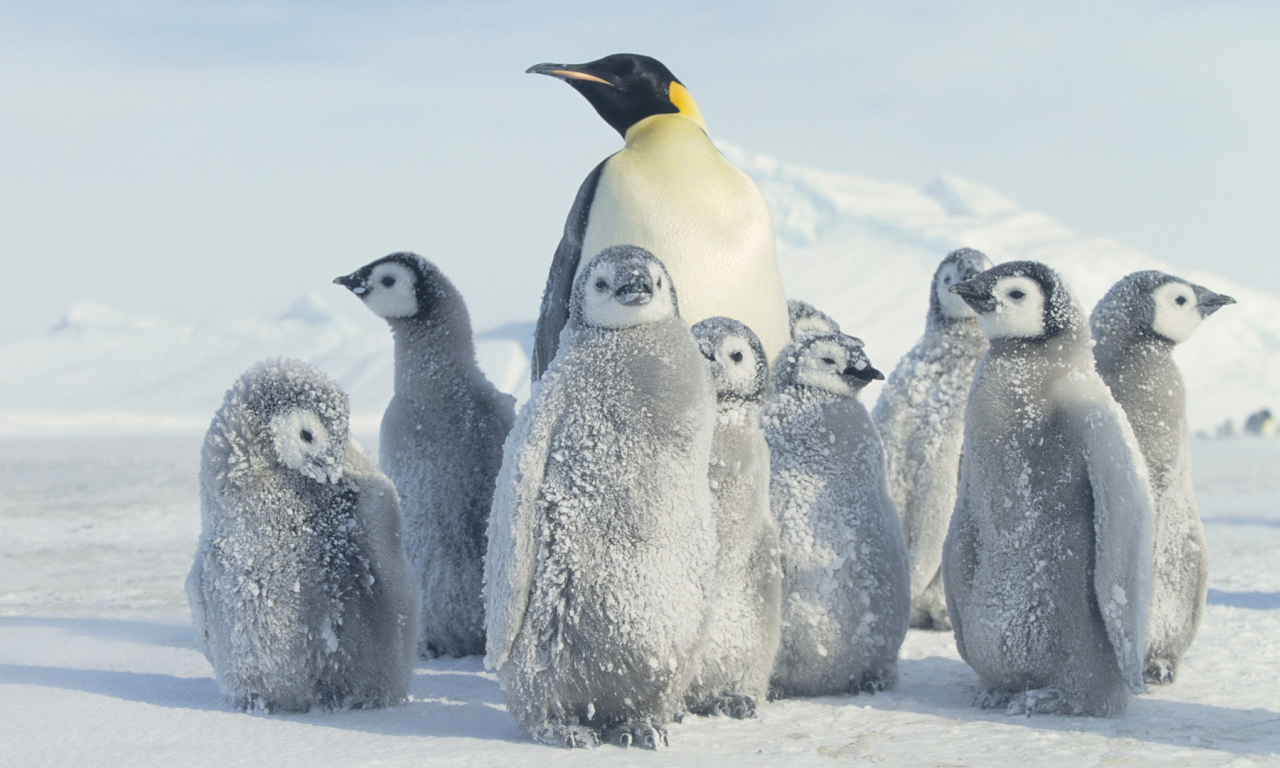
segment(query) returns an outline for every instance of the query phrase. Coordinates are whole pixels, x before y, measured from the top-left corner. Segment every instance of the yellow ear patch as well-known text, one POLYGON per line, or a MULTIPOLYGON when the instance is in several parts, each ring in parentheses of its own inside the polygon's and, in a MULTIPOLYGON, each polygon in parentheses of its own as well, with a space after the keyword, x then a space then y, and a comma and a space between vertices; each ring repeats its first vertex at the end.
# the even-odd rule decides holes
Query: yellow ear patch
POLYGON ((669 88, 669 97, 671 102, 678 110, 680 115, 694 122, 706 132, 707 127, 699 108, 685 87, 677 81, 671 81, 669 88))

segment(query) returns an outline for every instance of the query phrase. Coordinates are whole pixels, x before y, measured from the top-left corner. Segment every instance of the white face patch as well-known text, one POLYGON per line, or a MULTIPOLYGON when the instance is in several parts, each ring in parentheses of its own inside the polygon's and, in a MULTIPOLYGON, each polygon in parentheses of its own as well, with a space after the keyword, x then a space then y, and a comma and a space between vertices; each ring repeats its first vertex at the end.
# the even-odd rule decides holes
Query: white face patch
POLYGON ((853 390, 841 374, 848 365, 848 352, 839 344, 833 341, 818 341, 807 347, 803 352, 797 371, 796 380, 800 383, 839 395, 851 394, 853 390))
POLYGON ((383 318, 396 318, 413 316, 419 311, 416 293, 417 276, 414 271, 402 264, 394 262, 385 262, 373 268, 370 277, 368 291, 360 297, 371 311, 383 318))
POLYGON ((953 264, 946 264, 939 272, 935 281, 934 290, 939 302, 942 316, 949 319, 961 319, 974 317, 976 314, 962 297, 949 291, 951 285, 962 282, 958 268, 953 264))
POLYGON ((634 266, 605 262, 596 266, 587 277, 584 287, 582 314, 584 322, 590 326, 613 329, 620 329, 652 323, 675 316, 671 281, 656 263, 647 263, 634 266), (625 297, 617 295, 618 290, 633 280, 637 269, 646 270, 649 284, 653 289, 652 296, 642 303, 624 303, 625 297))
POLYGON ((755 353, 747 340, 741 337, 731 336, 724 338, 716 351, 712 369, 719 393, 737 394, 745 397, 755 393, 757 378, 757 361, 755 353))
POLYGON ((1152 329, 1158 334, 1176 343, 1181 343, 1187 340, 1197 328, 1202 320, 1194 290, 1187 284, 1175 281, 1167 283, 1155 289, 1151 294, 1154 304, 1154 314, 1152 329))
POLYGON ((998 279, 992 291, 996 304, 995 311, 978 314, 979 327, 989 339, 1002 338, 1035 338, 1045 335, 1044 313, 1045 297, 1039 285, 1031 278, 1020 276, 1006 276, 998 279))
POLYGON ((342 451, 331 443, 328 433, 318 416, 312 411, 302 408, 295 408, 276 415, 269 424, 277 457, 285 466, 319 482, 338 482, 341 478, 342 451))

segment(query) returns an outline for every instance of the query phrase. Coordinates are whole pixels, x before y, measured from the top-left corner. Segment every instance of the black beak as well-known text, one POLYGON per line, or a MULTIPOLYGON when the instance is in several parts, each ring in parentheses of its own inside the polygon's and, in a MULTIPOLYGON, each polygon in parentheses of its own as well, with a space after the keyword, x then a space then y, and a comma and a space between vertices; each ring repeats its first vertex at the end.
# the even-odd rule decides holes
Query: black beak
POLYGON ((854 366, 848 366, 841 374, 847 377, 853 377, 863 381, 868 382, 875 380, 882 380, 885 378, 882 372, 867 364, 860 371, 854 366))
POLYGON ((954 284, 950 287, 949 291, 960 296, 971 308, 978 312, 991 312, 995 307, 995 303, 991 295, 977 286, 971 281, 967 281, 954 284))
POLYGON ((1235 299, 1229 296, 1201 289, 1197 291, 1197 305, 1202 317, 1206 317, 1212 314, 1222 307, 1228 305, 1237 303, 1235 299))
POLYGON ((598 83, 610 86, 615 86, 612 82, 589 72, 584 69, 585 65, 581 65, 546 63, 542 63, 533 66, 526 70, 527 73, 547 75, 566 81, 575 80, 598 83))
POLYGON ((332 281, 349 289, 356 295, 361 297, 369 291, 369 286, 364 277, 358 272, 336 278, 332 281))
POLYGON ((618 288, 615 292, 615 297, 624 305, 632 306, 646 304, 652 300, 654 291, 651 280, 647 275, 634 274, 629 281, 618 288))

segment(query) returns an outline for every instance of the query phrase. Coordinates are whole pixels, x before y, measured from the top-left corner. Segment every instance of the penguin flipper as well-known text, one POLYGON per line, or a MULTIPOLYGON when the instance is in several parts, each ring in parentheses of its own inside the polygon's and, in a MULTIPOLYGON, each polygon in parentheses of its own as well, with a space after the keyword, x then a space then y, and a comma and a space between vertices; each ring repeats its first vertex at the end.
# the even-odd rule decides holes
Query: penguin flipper
POLYGON ((546 378, 534 383, 530 398, 520 412, 504 444, 501 469, 496 479, 492 506, 487 529, 487 548, 484 566, 484 595, 486 634, 486 667, 495 670, 505 663, 522 625, 533 587, 538 558, 538 525, 540 494, 546 473, 552 436, 564 410, 564 392, 557 385, 557 373, 560 368, 549 369, 546 378))
POLYGON ((1066 405, 1070 421, 1078 430, 1092 491, 1095 540, 1094 592, 1123 678, 1133 693, 1145 692, 1143 679, 1147 616, 1152 589, 1153 528, 1154 510, 1146 465, 1128 419, 1095 372, 1081 374, 1069 375, 1058 385, 1072 390, 1057 401, 1066 405))
POLYGON ((563 236, 557 248, 545 287, 535 334, 531 370, 533 381, 539 381, 557 351, 560 332, 568 320, 570 299, 575 275, 582 257, 581 249, 584 241, 591 207, 604 166, 608 158, 594 168, 581 185, 565 223, 563 236))

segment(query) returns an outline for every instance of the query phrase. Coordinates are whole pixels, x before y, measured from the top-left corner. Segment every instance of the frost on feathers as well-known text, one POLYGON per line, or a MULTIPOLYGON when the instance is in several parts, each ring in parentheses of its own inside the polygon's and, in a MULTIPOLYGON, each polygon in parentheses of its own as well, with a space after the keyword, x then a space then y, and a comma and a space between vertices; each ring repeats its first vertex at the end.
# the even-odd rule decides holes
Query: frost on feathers
POLYGON ((789 314, 790 330, 790 338, 794 340, 800 337, 815 333, 839 333, 840 329, 838 323, 828 315, 804 301, 793 299, 787 301, 789 314))
POLYGON ((1129 691, 1142 691, 1142 651, 1150 591, 1151 503, 1143 461, 1126 418, 1095 371, 1083 314, 1055 271, 1035 262, 1009 262, 952 288, 976 310, 991 345, 977 369, 967 408, 959 493, 943 554, 944 587, 958 650, 988 687, 976 703, 984 707, 1006 706, 1010 714, 1051 712, 1099 716, 1119 714, 1127 705, 1129 691))
POLYGON ((372 311, 388 321, 395 339, 395 392, 381 423, 380 464, 399 489, 405 521, 405 547, 418 579, 422 599, 420 655, 430 658, 440 654, 458 656, 484 653, 484 616, 482 590, 485 533, 496 476, 502 461, 502 443, 514 421, 513 398, 496 390, 477 366, 468 313, 460 293, 434 265, 414 253, 394 253, 335 281, 355 292, 372 311))
POLYGON ((685 699, 691 712, 702 714, 722 713, 737 717, 753 716, 757 703, 764 700, 779 642, 781 577, 777 528, 769 505, 769 452, 760 421, 761 406, 768 393, 768 364, 761 342, 747 326, 731 318, 715 317, 698 322, 692 329, 703 356, 707 358, 717 390, 717 420, 711 452, 710 477, 719 548, 706 635, 699 671, 685 699))
POLYGON ((418 597, 400 538, 401 521, 396 490, 348 436, 348 397, 320 372, 301 362, 280 359, 255 365, 229 390, 206 435, 201 460, 202 534, 186 587, 199 646, 209 660, 222 690, 237 707, 261 711, 304 711, 313 706, 361 708, 386 706, 406 700, 415 656, 418 597))
POLYGON ((487 665, 496 669, 508 708, 524 730, 542 741, 573 746, 594 745, 602 735, 620 742, 661 743, 664 724, 678 711, 700 653, 716 553, 716 531, 707 474, 716 415, 714 391, 707 366, 677 310, 670 278, 657 260, 644 249, 621 245, 602 251, 579 276, 556 356, 535 387, 506 443, 490 523, 486 563, 487 665))
POLYGON ((889 489, 902 520, 911 569, 912 627, 950 629, 941 579, 942 550, 955 500, 963 438, 964 413, 974 371, 988 344, 978 325, 976 314, 960 297, 949 292, 949 287, 991 267, 990 261, 980 251, 964 248, 950 253, 940 264, 933 276, 925 334, 899 363, 884 385, 872 415, 884 446, 889 489))
POLYGON ((897 682, 897 656, 907 630, 910 597, 907 558, 900 522, 885 484, 883 451, 870 417, 856 396, 868 382, 883 376, 870 365, 858 340, 839 334, 810 334, 790 343, 779 356, 774 368, 775 393, 764 410, 764 426, 771 454, 771 500, 781 537, 782 591, 782 636, 771 685, 779 696, 806 696, 889 689, 897 682))
POLYGON ((1191 482, 1190 441, 1185 412, 1185 387, 1172 355, 1174 346, 1189 337, 1203 319, 1234 300, 1159 271, 1133 272, 1113 286, 1095 308, 1091 318, 1098 372, 1128 417, 1149 470, 1155 511, 1154 532, 1153 590, 1148 625, 1145 677, 1149 683, 1172 682, 1178 661, 1194 639, 1205 604, 1209 566, 1204 534, 1191 482))

